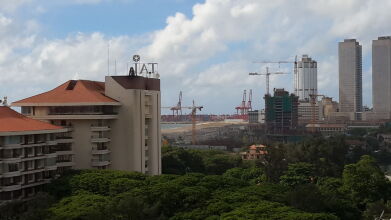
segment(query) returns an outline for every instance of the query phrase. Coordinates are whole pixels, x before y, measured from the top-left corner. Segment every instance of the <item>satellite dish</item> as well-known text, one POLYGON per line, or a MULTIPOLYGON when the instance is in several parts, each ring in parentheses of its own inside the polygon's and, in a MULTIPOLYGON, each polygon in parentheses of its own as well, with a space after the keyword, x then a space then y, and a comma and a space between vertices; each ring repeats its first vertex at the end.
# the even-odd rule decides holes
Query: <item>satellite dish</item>
POLYGON ((134 63, 135 62, 139 62, 140 60, 140 56, 138 55, 134 55, 133 58, 134 63))

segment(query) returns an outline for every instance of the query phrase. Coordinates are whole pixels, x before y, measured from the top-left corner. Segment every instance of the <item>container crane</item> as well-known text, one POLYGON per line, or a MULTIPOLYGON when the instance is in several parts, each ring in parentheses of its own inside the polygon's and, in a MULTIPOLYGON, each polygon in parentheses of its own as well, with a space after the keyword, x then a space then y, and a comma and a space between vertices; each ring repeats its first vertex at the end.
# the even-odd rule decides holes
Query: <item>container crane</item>
POLYGON ((179 95, 179 99, 177 105, 170 108, 171 112, 172 110, 173 116, 174 116, 176 112, 176 116, 178 116, 180 111, 180 115, 182 115, 182 91, 180 91, 179 95))
POLYGON ((246 95, 247 97, 246 92, 248 91, 244 90, 243 94, 243 98, 241 104, 238 106, 234 108, 237 110, 237 114, 238 116, 240 111, 240 115, 244 115, 245 114, 246 102, 246 95))
POLYGON ((252 89, 250 89, 248 102, 247 103, 246 108, 247 112, 252 110, 252 89))

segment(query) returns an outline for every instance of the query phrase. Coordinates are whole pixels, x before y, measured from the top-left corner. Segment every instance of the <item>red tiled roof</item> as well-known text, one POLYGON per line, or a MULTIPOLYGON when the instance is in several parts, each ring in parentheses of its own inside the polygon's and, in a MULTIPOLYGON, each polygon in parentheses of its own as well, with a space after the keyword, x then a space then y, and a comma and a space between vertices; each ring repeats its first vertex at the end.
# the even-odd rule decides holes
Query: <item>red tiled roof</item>
POLYGON ((55 130, 62 129, 62 127, 51 125, 51 124, 36 120, 27 117, 15 111, 8 107, 4 106, 0 106, 0 132, 13 132, 32 131, 51 130, 55 130))
POLYGON ((53 104, 86 103, 117 103, 119 102, 104 95, 105 84, 102 82, 83 80, 70 80, 65 83, 50 91, 40 94, 18 101, 12 103, 12 105, 17 106, 21 106, 27 104, 53 104))

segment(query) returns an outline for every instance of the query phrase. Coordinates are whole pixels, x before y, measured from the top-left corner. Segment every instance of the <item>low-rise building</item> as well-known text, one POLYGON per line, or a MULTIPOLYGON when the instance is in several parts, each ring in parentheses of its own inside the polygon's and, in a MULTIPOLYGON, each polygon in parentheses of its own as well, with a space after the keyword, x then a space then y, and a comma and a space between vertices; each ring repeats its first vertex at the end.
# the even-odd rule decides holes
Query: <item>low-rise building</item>
POLYGON ((263 156, 267 154, 266 146, 264 145, 252 145, 250 146, 249 146, 247 151, 243 152, 240 153, 241 156, 243 160, 251 160, 262 159, 263 156))
POLYGON ((42 187, 42 185, 47 183, 58 174, 68 167, 73 166, 73 153, 66 143, 67 141, 64 135, 70 130, 55 125, 28 118, 6 106, 0 106, 0 203, 5 201, 26 198, 31 196, 42 187))
POLYGON ((307 131, 312 132, 317 132, 322 134, 323 135, 331 135, 339 133, 344 133, 346 132, 348 128, 347 124, 324 124, 318 123, 316 124, 308 124, 306 127, 307 131))

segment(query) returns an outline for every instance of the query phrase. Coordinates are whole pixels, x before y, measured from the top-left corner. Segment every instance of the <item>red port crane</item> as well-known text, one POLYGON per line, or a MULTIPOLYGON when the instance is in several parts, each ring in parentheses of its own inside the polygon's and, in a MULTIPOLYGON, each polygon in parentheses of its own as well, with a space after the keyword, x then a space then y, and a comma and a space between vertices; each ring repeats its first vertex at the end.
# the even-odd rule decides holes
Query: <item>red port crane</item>
POLYGON ((247 99, 247 92, 245 89, 243 93, 243 98, 241 104, 235 108, 237 112, 237 117, 235 118, 246 120, 248 119, 248 111, 251 110, 252 110, 252 90, 250 89, 248 100, 247 99), (246 102, 247 100, 247 104, 246 102))
POLYGON ((239 106, 235 107, 235 108, 237 112, 237 114, 238 116, 240 111, 240 115, 244 115, 245 114, 246 104, 246 92, 248 91, 244 90, 243 94, 243 98, 241 104, 239 106))

